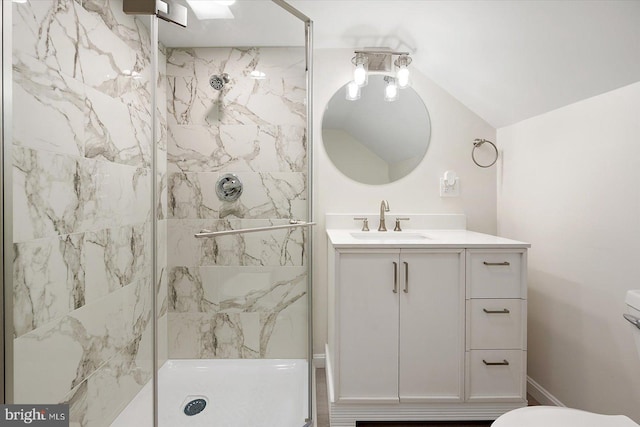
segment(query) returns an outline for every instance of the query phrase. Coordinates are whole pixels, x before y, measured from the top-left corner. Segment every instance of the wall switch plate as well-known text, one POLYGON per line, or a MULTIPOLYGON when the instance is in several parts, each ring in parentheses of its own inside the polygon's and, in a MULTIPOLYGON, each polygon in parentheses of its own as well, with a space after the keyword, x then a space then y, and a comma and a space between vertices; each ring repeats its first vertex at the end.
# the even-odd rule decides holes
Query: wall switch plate
POLYGON ((445 184, 444 178, 440 178, 440 197, 459 197, 460 193, 460 186, 459 179, 457 176, 454 184, 450 185, 445 184))

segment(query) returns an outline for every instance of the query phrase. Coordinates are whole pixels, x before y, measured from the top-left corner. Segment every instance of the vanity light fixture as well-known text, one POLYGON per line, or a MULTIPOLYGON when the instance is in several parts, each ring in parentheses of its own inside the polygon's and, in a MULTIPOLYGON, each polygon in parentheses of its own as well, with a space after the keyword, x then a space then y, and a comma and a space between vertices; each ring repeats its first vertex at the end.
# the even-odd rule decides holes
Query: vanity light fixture
POLYGON ((355 56, 350 60, 355 67, 353 71, 353 81, 347 85, 346 100, 356 100, 360 98, 360 89, 368 84, 368 74, 384 74, 386 83, 385 88, 384 99, 388 101, 394 101, 398 99, 399 93, 398 89, 403 89, 410 86, 410 72, 408 68, 412 61, 408 52, 400 52, 394 51, 388 48, 370 48, 362 50, 355 50, 355 56))

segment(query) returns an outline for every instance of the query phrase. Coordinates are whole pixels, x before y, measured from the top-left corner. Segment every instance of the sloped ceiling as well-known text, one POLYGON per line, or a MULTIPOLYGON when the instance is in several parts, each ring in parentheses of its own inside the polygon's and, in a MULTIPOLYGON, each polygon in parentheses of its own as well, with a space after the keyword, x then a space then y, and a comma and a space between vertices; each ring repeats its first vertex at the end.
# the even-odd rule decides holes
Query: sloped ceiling
MULTIPOLYGON (((289 0, 290 4, 314 20, 314 48, 356 48, 382 46, 411 51, 415 67, 433 80, 494 127, 499 128, 635 82, 640 81, 640 0, 561 0, 438 1, 414 0, 289 0)), ((287 16, 268 8, 264 1, 239 1, 231 7, 241 12, 247 20, 254 10, 260 16, 253 20, 261 25, 236 25, 212 37, 202 33, 195 39, 208 45, 229 46, 247 45, 251 39, 258 45, 300 45, 301 37, 289 37, 303 30, 287 16), (265 26, 269 21, 273 30, 267 30, 265 26), (285 28, 291 28, 294 33, 286 34, 285 28)))

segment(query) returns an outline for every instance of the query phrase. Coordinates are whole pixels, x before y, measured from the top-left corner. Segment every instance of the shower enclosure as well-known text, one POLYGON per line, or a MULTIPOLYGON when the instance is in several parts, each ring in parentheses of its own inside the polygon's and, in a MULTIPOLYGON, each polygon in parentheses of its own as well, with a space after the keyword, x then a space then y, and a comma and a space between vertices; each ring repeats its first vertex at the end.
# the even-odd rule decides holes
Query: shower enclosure
POLYGON ((24 405, 68 403, 72 426, 163 426, 237 425, 298 427, 311 423, 311 154, 310 132, 312 22, 284 1, 209 2, 227 15, 225 19, 198 18, 185 0, 16 0, 2 3, 3 65, 2 200, 4 347, 4 402, 24 405))

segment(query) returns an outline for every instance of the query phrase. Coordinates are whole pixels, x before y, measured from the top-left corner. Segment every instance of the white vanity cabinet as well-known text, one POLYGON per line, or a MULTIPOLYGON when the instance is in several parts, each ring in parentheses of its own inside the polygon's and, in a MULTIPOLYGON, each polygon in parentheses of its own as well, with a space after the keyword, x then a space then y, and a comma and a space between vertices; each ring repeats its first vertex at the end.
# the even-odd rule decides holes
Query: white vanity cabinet
POLYGON ((427 241, 416 239, 414 229, 402 242, 402 235, 395 241, 388 235, 383 239, 372 234, 365 243, 358 233, 330 229, 328 253, 329 312, 326 357, 331 427, 354 427, 357 421, 384 421, 491 420, 510 410, 526 405, 526 257, 529 244, 463 230, 424 230, 427 241))
POLYGON ((398 249, 394 250, 341 250, 334 253, 337 285, 335 289, 336 312, 335 321, 334 383, 339 402, 382 403, 446 401, 459 401, 463 399, 464 329, 464 250, 427 250, 398 249))

